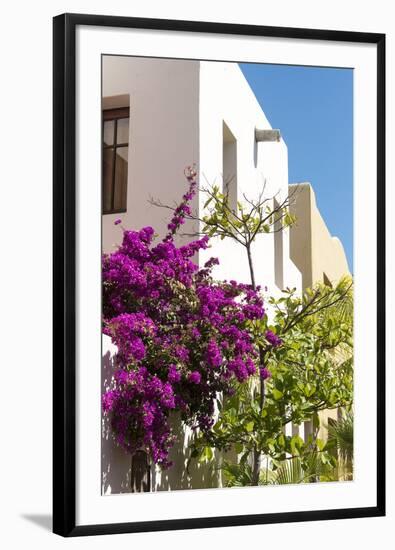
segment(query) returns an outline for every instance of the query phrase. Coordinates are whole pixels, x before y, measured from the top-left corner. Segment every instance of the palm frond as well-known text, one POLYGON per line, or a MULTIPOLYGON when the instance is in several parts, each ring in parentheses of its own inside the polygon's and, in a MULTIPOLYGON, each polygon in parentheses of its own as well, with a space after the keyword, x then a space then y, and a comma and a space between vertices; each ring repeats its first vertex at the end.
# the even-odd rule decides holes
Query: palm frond
POLYGON ((292 484, 307 483, 315 481, 332 481, 336 478, 334 465, 327 462, 323 462, 318 452, 312 452, 305 455, 302 460, 300 457, 294 457, 283 461, 277 470, 271 471, 267 481, 271 484, 292 484))
POLYGON ((337 450, 340 458, 347 464, 351 464, 353 460, 353 436, 354 430, 353 417, 353 413, 347 413, 344 417, 336 421, 331 422, 328 426, 328 441, 332 443, 337 450))
POLYGON ((246 462, 235 464, 225 461, 222 469, 224 473, 225 477, 226 487, 241 487, 248 486, 252 485, 253 474, 251 466, 246 462))
POLYGON ((270 472, 269 483, 274 484, 298 484, 303 482, 304 477, 304 473, 301 462, 299 458, 295 458, 284 461, 277 470, 270 472))

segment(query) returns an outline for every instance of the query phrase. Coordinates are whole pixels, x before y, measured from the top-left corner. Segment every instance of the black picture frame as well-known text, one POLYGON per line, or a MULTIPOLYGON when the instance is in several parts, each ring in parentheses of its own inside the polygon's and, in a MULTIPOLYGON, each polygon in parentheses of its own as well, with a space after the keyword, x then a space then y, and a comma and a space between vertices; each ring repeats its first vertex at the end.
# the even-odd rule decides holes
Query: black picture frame
POLYGON ((385 34, 202 22, 77 14, 64 14, 53 18, 53 532, 63 536, 74 536, 217 527, 381 516, 385 515, 385 38, 385 34), (76 29, 77 25, 223 34, 377 44, 377 319, 377 505, 372 507, 213 517, 92 525, 76 525, 76 294, 76 182, 76 29))

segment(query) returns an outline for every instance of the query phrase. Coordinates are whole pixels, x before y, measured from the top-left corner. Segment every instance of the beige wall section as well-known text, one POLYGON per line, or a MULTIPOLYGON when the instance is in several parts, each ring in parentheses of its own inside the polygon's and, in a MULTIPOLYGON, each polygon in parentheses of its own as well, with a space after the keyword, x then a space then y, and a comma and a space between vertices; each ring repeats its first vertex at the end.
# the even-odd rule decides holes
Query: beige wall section
POLYGON ((296 223, 290 228, 290 252, 291 258, 301 272, 303 281, 303 288, 311 287, 314 283, 323 282, 325 277, 332 284, 337 282, 342 276, 350 274, 346 257, 342 243, 338 238, 331 235, 318 209, 314 191, 310 183, 290 184, 290 194, 293 198, 290 210, 296 217, 296 223))
MULTIPOLYGON (((317 282, 334 284, 343 276, 350 274, 347 260, 342 243, 338 238, 331 235, 318 209, 314 190, 308 182, 289 185, 289 193, 292 197, 290 211, 296 218, 296 223, 290 228, 290 257, 302 274, 303 289, 313 286, 317 282)), ((330 418, 337 420, 339 413, 338 409, 320 411, 320 428, 317 435, 320 439, 327 439, 327 425, 330 418)), ((313 429, 311 420, 304 425, 304 434, 305 440, 312 433, 313 429)))

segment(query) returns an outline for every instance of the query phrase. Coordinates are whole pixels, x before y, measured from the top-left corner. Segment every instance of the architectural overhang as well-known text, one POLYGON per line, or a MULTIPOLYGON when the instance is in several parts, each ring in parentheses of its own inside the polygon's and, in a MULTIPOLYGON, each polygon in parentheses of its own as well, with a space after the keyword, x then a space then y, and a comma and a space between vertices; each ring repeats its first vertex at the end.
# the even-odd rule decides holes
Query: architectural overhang
POLYGON ((255 128, 255 138, 256 142, 279 142, 281 137, 281 134, 279 129, 259 129, 255 128))

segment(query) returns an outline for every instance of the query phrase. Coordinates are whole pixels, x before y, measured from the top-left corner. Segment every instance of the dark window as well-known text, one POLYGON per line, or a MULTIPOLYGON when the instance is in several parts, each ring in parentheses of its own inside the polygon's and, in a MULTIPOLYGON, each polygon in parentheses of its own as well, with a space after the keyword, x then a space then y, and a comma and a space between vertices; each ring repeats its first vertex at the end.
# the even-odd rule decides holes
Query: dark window
POLYGON ((124 108, 111 109, 103 111, 103 158, 102 181, 102 202, 103 214, 118 213, 125 212, 127 204, 128 157, 129 141, 129 107, 124 108))

